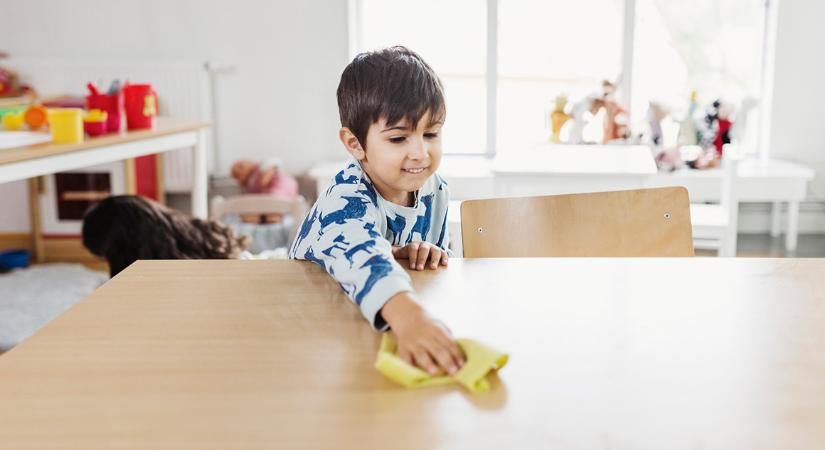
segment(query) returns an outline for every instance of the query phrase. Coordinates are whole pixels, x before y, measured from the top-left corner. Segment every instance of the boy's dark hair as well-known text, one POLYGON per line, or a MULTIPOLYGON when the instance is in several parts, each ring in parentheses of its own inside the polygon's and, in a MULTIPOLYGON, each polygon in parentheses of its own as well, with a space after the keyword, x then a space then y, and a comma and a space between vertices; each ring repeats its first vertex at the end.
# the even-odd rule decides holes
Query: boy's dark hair
POLYGON ((227 226, 215 221, 193 218, 156 202, 134 195, 110 196, 96 204, 85 215, 82 228, 83 245, 92 253, 107 259, 112 277, 139 259, 226 259, 237 258, 249 245, 249 237, 244 235, 238 236, 227 226))
POLYGON ((420 119, 429 111, 431 124, 445 121, 446 110, 442 83, 430 66, 416 53, 402 46, 395 46, 375 51, 362 53, 356 56, 343 72, 337 91, 337 99, 342 127, 348 127, 359 141, 362 147, 366 150, 366 137, 369 126, 385 116, 388 125, 394 125, 406 118, 414 130, 420 119))

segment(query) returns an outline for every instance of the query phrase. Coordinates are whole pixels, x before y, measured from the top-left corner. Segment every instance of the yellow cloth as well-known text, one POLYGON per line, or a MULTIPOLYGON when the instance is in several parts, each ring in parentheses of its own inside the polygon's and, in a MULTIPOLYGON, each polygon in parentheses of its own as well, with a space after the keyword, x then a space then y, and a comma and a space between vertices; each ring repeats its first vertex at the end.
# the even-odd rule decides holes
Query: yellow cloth
POLYGON ((498 351, 472 339, 456 339, 458 346, 463 350, 465 357, 465 364, 455 375, 433 376, 422 370, 407 363, 396 354, 396 343, 389 334, 384 334, 375 363, 375 368, 388 378, 408 388, 414 388, 457 383, 463 386, 473 393, 483 393, 489 391, 490 386, 485 377, 490 371, 502 368, 508 362, 508 354, 498 351))

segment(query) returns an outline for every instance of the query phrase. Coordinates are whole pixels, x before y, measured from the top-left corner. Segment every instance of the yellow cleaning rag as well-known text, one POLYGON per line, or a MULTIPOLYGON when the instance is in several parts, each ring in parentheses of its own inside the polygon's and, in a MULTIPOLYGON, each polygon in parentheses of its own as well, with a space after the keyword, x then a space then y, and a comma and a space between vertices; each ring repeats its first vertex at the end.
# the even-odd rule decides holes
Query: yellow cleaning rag
POLYGON ((489 391, 490 385, 485 376, 491 371, 502 368, 508 362, 508 354, 498 351, 472 339, 457 339, 456 342, 465 354, 465 364, 455 375, 433 376, 422 370, 407 363, 396 354, 396 344, 390 334, 385 333, 381 342, 375 364, 375 368, 388 378, 408 388, 414 388, 457 383, 465 387, 472 393, 483 393, 489 391))

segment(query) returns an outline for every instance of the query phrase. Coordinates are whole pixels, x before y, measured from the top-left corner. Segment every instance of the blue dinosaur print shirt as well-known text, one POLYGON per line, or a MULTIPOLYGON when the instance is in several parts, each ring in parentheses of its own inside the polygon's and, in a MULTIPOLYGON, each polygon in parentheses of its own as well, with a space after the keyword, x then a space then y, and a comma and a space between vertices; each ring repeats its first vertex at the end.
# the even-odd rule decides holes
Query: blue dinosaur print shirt
POLYGON ((387 330, 387 325, 377 313, 392 296, 400 292, 412 291, 410 277, 392 255, 392 246, 403 246, 415 241, 426 241, 448 250, 449 242, 447 226, 448 191, 446 182, 437 174, 431 176, 417 193, 414 206, 406 207, 390 202, 381 197, 358 162, 354 160, 336 175, 330 187, 321 195, 304 220, 289 251, 289 258, 312 261, 325 269, 338 283, 351 300, 359 307, 363 315, 375 329, 387 330))

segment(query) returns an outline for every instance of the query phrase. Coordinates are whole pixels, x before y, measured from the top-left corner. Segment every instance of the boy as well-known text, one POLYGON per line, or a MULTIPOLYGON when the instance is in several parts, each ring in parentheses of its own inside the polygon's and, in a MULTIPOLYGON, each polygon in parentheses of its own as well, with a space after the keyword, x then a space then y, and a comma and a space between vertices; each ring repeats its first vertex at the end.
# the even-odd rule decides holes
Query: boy
POLYGON ((441 158, 440 130, 446 115, 442 85, 436 74, 417 54, 402 46, 357 55, 344 70, 337 91, 341 128, 338 136, 354 160, 336 176, 332 185, 317 201, 303 222, 289 253, 290 258, 313 261, 323 267, 359 307, 365 318, 379 331, 392 330, 396 337, 399 357, 435 375, 441 369, 453 375, 463 364, 463 356, 447 330, 428 315, 416 301, 409 276, 395 259, 407 261, 411 270, 437 269, 448 264, 448 239, 446 227, 448 195, 446 182, 435 173, 441 158))

